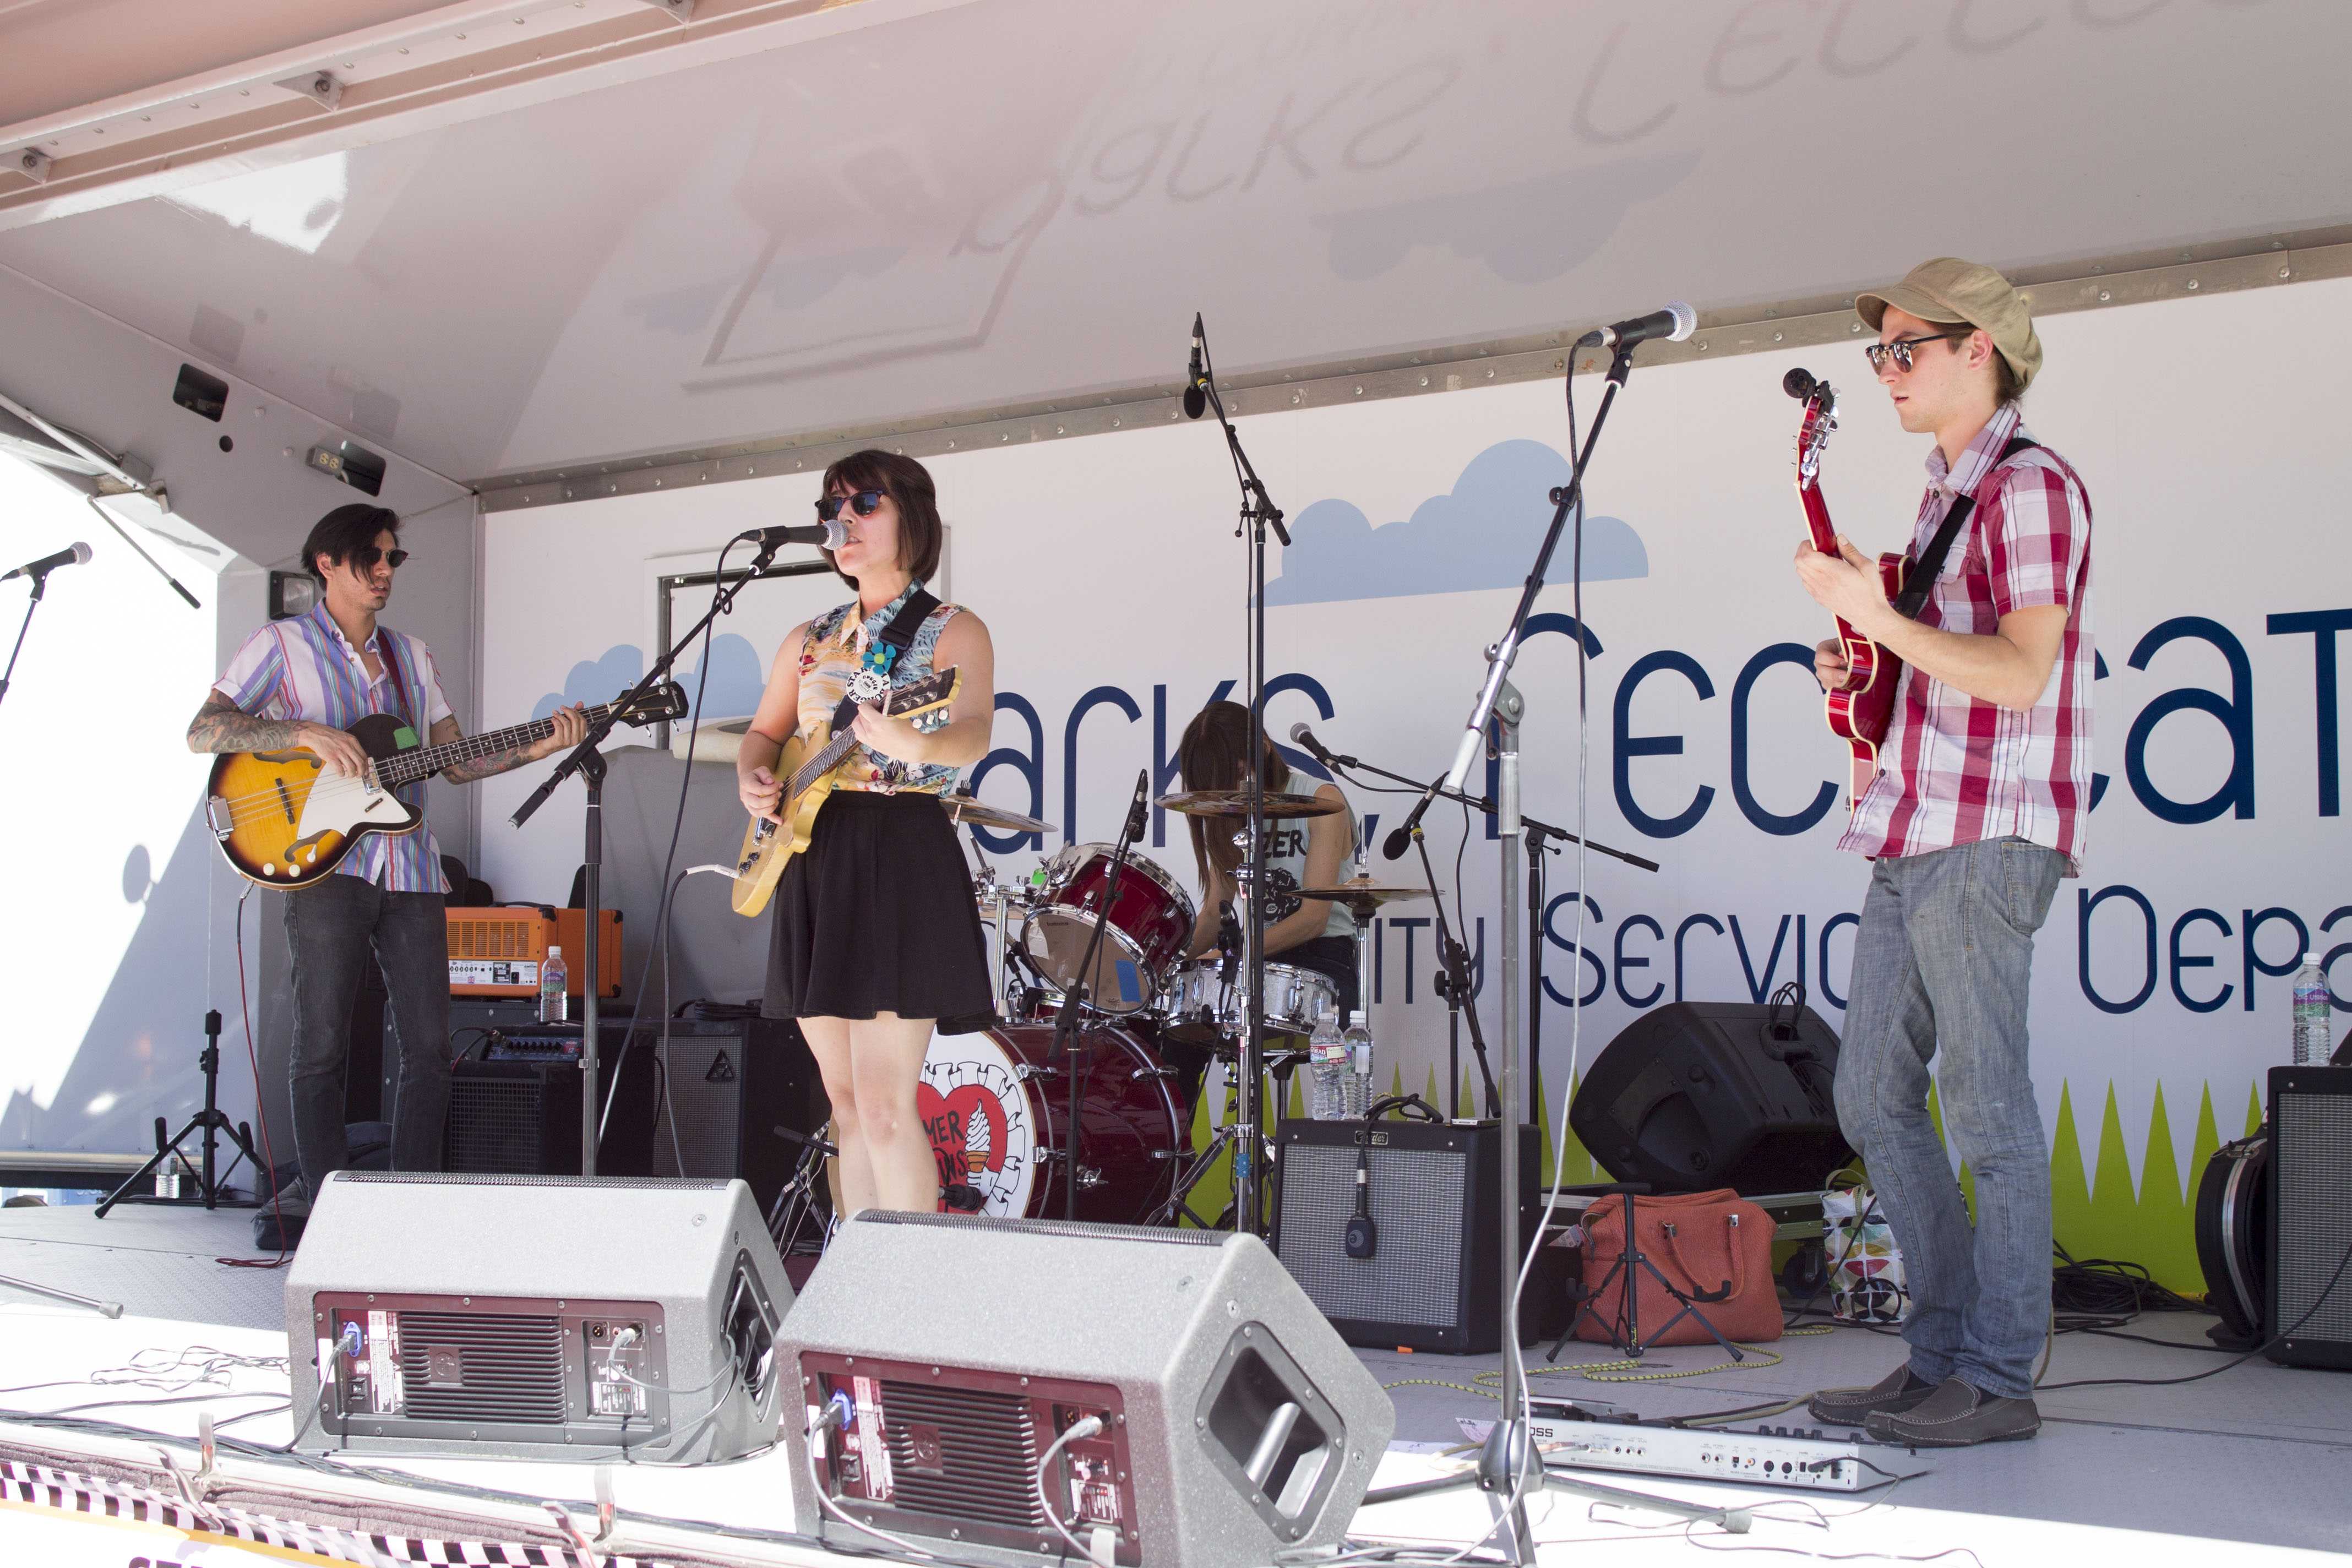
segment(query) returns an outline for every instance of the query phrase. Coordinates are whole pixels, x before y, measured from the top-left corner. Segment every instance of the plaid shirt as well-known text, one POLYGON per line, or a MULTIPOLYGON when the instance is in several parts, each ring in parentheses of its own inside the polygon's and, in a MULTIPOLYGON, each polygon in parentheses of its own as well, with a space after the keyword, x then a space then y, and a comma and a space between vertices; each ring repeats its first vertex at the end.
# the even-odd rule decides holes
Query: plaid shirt
MULTIPOLYGON (((345 729, 371 712, 399 713, 420 730, 420 743, 441 719, 453 716, 429 648, 418 638, 378 626, 363 650, 376 653, 385 670, 373 678, 321 602, 301 616, 271 622, 250 635, 214 688, 249 715, 274 721, 310 721, 345 729), (393 640, 402 690, 394 691, 392 660, 383 659, 385 639, 393 640)), ((446 892, 438 847, 429 826, 404 834, 366 834, 336 868, 336 874, 354 875, 396 892, 446 892)), ((419 781, 394 790, 395 798, 422 812, 425 784, 419 781)))
POLYGON ((1976 507, 1918 617, 1920 624, 1968 635, 1993 635, 2000 617, 2019 609, 2056 604, 2071 609, 2049 682, 2032 709, 2018 711, 1979 700, 1906 666, 1874 779, 1858 803, 1839 847, 1872 857, 1908 856, 2011 835, 2055 849, 2068 859, 2068 876, 2078 875, 2092 784, 2094 646, 2090 574, 2091 508, 2079 475, 2046 447, 2023 452, 1988 481, 2001 449, 2023 428, 2015 405, 2004 405, 1948 471, 1939 447, 1927 459, 1929 481, 1908 554, 1916 561, 1959 496, 1975 492, 1976 507))

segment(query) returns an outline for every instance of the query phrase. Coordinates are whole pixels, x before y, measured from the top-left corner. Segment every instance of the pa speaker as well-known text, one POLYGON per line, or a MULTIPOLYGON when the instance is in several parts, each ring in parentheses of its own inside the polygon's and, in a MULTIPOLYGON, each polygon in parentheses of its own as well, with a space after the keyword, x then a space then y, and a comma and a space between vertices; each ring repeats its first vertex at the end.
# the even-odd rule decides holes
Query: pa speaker
POLYGON ((796 1023, 755 1017, 672 1021, 666 1047, 658 1033, 640 1039, 638 1049, 654 1055, 660 1063, 659 1113, 651 1131, 650 1166, 654 1174, 747 1182, 764 1210, 791 1178, 802 1151, 775 1129, 814 1137, 830 1112, 814 1058, 796 1023))
MULTIPOLYGON (((1457 1353, 1490 1353, 1500 1347, 1500 1124, 1344 1121, 1293 1119, 1279 1130, 1277 1251, 1283 1264, 1340 1335, 1351 1344, 1457 1353), (1357 1207, 1356 1177, 1360 1152, 1368 1170, 1369 1213, 1378 1229, 1370 1258, 1349 1257, 1345 1235, 1357 1207)), ((1522 1127, 1518 1195, 1523 1240, 1534 1237, 1541 1149, 1537 1129, 1522 1127)), ((1549 1289, 1533 1279, 1524 1299, 1563 1300, 1564 1277, 1549 1289)))
POLYGON ((2269 1249, 2271 1359, 2287 1364, 2352 1369, 2352 1067, 2273 1067, 2268 1080, 2271 1190, 2269 1249))
POLYGON ((872 1538, 840 1517, 934 1543, 955 1557, 1027 1566, 1076 1557, 1133 1568, 1245 1568, 1338 1546, 1395 1428, 1391 1402, 1262 1242, 1246 1235, 871 1211, 845 1225, 801 1297, 780 1341, 782 1371, 801 1393, 801 1420, 785 1422, 800 1530, 844 1548, 866 1549, 872 1538))
POLYGON ((332 1447, 375 1453, 517 1456, 553 1459, 728 1459, 772 1442, 783 1403, 773 1349, 793 1294, 748 1188, 741 1183, 343 1173, 323 1183, 286 1284, 297 1448, 312 1431, 332 1447))
POLYGON ((1853 1155, 1837 1125, 1833 1092, 1838 1039, 1812 1009, 1766 1005, 1678 1003, 1648 1012, 1630 1025, 1594 1059, 1570 1108, 1570 1126, 1591 1156, 1617 1181, 1647 1183, 1655 1193, 1683 1193, 1729 1187, 1745 1196, 1818 1190, 1853 1155))

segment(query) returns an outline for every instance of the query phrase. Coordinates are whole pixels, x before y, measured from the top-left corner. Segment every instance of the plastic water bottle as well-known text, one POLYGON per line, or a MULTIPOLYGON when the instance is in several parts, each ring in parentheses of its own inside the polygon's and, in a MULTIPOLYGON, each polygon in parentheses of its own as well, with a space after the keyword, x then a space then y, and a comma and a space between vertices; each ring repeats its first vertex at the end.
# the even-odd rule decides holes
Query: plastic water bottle
POLYGON ((1342 1040, 1336 1012, 1328 1007, 1320 1010, 1309 1044, 1308 1061, 1309 1070, 1308 1110, 1310 1117, 1318 1121, 1345 1119, 1346 1047, 1342 1040))
POLYGON ((2296 973, 2293 984, 2293 1064, 2296 1066, 2325 1065, 2331 1056, 2331 996, 2326 977, 2316 954, 2305 952, 2302 968, 2296 973))
POLYGON ((1365 1024, 1363 1010, 1350 1011, 1342 1040, 1348 1054, 1348 1073, 1345 1079, 1345 1113, 1350 1119, 1361 1119, 1370 1108, 1374 1047, 1372 1037, 1365 1024))
POLYGON ((566 1022, 568 1010, 567 971, 560 946, 550 945, 541 969, 539 1019, 543 1025, 566 1022))

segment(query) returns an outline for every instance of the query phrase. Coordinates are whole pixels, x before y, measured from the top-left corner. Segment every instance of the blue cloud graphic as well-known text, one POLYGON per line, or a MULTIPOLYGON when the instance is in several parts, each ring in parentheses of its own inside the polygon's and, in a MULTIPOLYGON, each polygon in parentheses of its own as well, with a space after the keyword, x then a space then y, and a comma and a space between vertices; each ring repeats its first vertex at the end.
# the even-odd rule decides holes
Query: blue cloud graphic
MULTIPOLYGON (((728 634, 715 637, 709 654, 710 670, 704 699, 704 711, 712 719, 738 717, 754 712, 764 685, 765 668, 749 640, 739 635, 728 634)), ((533 710, 532 718, 546 718, 560 706, 573 703, 595 704, 609 701, 640 679, 646 666, 645 655, 635 645, 617 645, 595 660, 574 664, 561 692, 543 695, 533 710)), ((702 679, 700 661, 676 676, 690 704, 702 679)))
POLYGON ((575 703, 594 704, 609 701, 633 685, 643 675, 645 660, 641 650, 633 645, 619 645, 609 649, 598 660, 576 662, 568 674, 562 691, 543 695, 530 715, 537 720, 551 716, 558 707, 575 703))
POLYGON ((1663 194, 1683 181, 1697 165, 1696 151, 1631 159, 1593 169, 1576 170, 1499 186, 1390 204, 1315 220, 1330 232, 1328 262, 1335 275, 1352 281, 1375 278, 1395 268, 1415 247, 1444 244, 1458 257, 1480 261, 1496 276, 1511 283, 1530 284, 1559 279, 1597 253, 1635 204, 1663 194))
MULTIPOLYGON (((1509 440, 1490 447, 1469 461, 1449 493, 1421 502, 1410 519, 1374 528, 1357 505, 1330 498, 1308 505, 1290 523, 1293 543, 1282 555, 1282 573, 1266 585, 1267 605, 1295 605, 1516 586, 1523 582, 1553 512, 1548 493, 1570 478, 1570 463, 1552 447, 1530 440, 1509 440)), ((1586 582, 1645 577, 1648 568, 1645 547, 1633 527, 1615 517, 1588 516, 1584 527, 1583 577, 1586 582)), ((1547 576, 1548 583, 1567 582, 1571 563, 1565 538, 1547 576)))

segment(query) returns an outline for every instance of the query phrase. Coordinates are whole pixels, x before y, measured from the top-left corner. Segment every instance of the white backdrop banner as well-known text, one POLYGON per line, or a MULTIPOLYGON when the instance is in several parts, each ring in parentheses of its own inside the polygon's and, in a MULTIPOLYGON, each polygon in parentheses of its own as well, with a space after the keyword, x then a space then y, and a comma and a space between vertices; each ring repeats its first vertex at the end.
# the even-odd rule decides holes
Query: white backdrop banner
MULTIPOLYGON (((2041 1111, 2054 1145, 2062 1241, 2194 1279, 2182 1202, 2208 1148, 2243 1131, 2267 1068, 2287 1058, 2289 978, 2307 949, 2336 963, 2337 994, 2352 992, 2352 865, 2341 816, 2339 634, 2352 627, 2352 582, 2337 531, 2352 461, 2336 427, 2352 283, 2056 316, 2042 324, 2049 364, 2027 403, 2028 427, 2084 473, 2095 507, 2097 784, 2082 879, 2063 884, 2036 950, 2032 1047, 2041 1111), (2226 384, 2201 374, 2191 342, 2262 345, 2226 384)), ((1570 1083, 1574 999, 1586 1061, 1639 1012, 1678 999, 1757 1000, 1795 979, 1834 1028, 1842 1024, 1865 862, 1838 852, 1842 747, 1823 729, 1809 648, 1829 628, 1790 568, 1803 521, 1790 482, 1797 409, 1779 384, 1800 363, 1844 387, 1844 419, 1823 468, 1833 517, 1866 550, 1901 548, 1922 488, 1927 439, 1902 434, 1854 344, 1637 372, 1612 417, 1592 472, 1583 555, 1588 700, 1581 721, 1565 549, 1519 659, 1528 813, 1661 862, 1654 875, 1596 855, 1580 871, 1572 854, 1554 861, 1544 922, 1541 1070, 1553 1119, 1570 1083)), ((1245 568, 1230 468, 1213 425, 1170 427, 932 459, 954 540, 951 594, 989 623, 998 654, 997 747, 976 772, 982 796, 1054 821, 1061 841, 1111 838, 1138 767, 1172 789, 1177 740, 1192 712, 1243 677, 1245 568)), ((1569 468, 1560 388, 1549 383, 1249 418, 1242 434, 1296 537, 1269 564, 1269 730, 1307 720, 1327 744, 1413 775, 1441 771, 1569 468)), ((804 518, 811 475, 491 516, 486 521, 485 703, 499 716, 609 694, 646 658, 653 576, 753 523, 804 518)), ((1423 1090, 1446 1076, 1429 909, 1404 903, 1380 921, 1372 1019, 1387 1077, 1423 1090)), ((533 780, 529 770, 481 785, 486 874, 511 896, 559 897, 576 856, 576 800, 515 836, 501 822, 533 780)), ((1440 882, 1458 888, 1494 1027, 1498 846, 1486 822, 1431 813, 1440 882)), ((783 617, 772 610, 715 645, 709 714, 748 712, 783 617)), ((1189 882, 1193 869, 1181 822, 1154 813, 1147 851, 1189 882)), ((1410 798, 1350 791, 1375 846, 1410 798)), ((797 613, 847 595, 806 579, 784 585, 797 613)), ((1040 846, 1001 839, 1000 860, 1025 871, 1040 846)), ((1577 388, 1588 420, 1600 384, 1577 388)))

